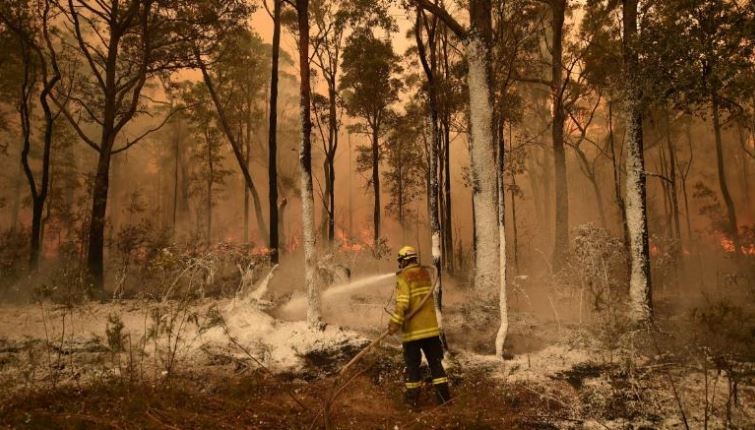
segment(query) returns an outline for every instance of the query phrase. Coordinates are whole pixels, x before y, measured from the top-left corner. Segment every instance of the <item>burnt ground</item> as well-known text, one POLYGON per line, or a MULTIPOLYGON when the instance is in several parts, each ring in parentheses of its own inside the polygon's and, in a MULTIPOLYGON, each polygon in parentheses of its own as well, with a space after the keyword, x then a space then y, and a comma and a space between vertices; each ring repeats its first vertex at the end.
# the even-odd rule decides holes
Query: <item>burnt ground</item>
MULTIPOLYGON (((144 382, 132 383, 122 378, 113 378, 78 387, 74 386, 25 392, 3 400, 0 410, 0 427, 19 429, 275 429, 325 428, 321 414, 324 400, 332 388, 333 377, 323 377, 308 383, 297 375, 284 374, 271 376, 261 371, 247 368, 239 370, 235 366, 194 373, 181 373, 156 383, 144 382), (289 395, 295 396, 308 410, 304 410, 289 395)), ((520 385, 505 386, 482 371, 471 371, 453 379, 453 401, 441 407, 435 405, 431 386, 424 387, 420 410, 412 413, 403 405, 400 363, 387 355, 381 354, 380 359, 367 366, 366 371, 355 379, 333 405, 329 420, 331 428, 346 429, 420 428, 465 429, 554 429, 581 422, 568 417, 563 400, 546 398, 520 385)))
MULTIPOLYGON (((492 339, 496 332, 495 312, 471 312, 462 306, 446 314, 447 334, 453 353, 447 361, 453 397, 451 403, 437 408, 430 385, 424 386, 421 409, 412 413, 403 404, 402 358, 397 340, 389 340, 356 367, 359 374, 331 404, 327 428, 321 412, 334 388, 335 374, 376 332, 362 332, 364 338, 355 342, 333 342, 330 347, 297 354, 302 365, 268 374, 231 343, 222 348, 179 348, 174 365, 166 366, 171 348, 151 336, 140 337, 138 329, 170 335, 163 325, 153 330, 143 302, 126 302, 118 306, 90 304, 69 312, 16 307, 0 308, 0 429, 296 429, 319 428, 348 429, 679 429, 690 428, 755 428, 755 367, 747 354, 752 344, 751 325, 741 323, 741 330, 725 332, 717 328, 715 339, 724 338, 727 356, 714 355, 712 349, 691 349, 688 336, 692 329, 663 318, 664 330, 648 337, 610 320, 590 326, 537 317, 525 312, 511 313, 507 352, 511 359, 501 362, 492 356, 492 339), (48 334, 46 327, 66 316, 65 331, 48 334), (122 334, 108 316, 120 314, 122 334), (734 345, 740 345, 739 355, 732 355, 734 345)), ((207 334, 213 319, 205 302, 189 314, 197 331, 207 334)), ((706 312, 706 321, 723 314, 722 326, 733 327, 743 316, 724 305, 706 312)), ((248 339, 252 354, 266 362, 272 357, 264 344, 248 339)), ((270 332, 271 341, 281 343, 281 332, 270 332)), ((190 340, 189 331, 183 331, 182 339, 190 340)))

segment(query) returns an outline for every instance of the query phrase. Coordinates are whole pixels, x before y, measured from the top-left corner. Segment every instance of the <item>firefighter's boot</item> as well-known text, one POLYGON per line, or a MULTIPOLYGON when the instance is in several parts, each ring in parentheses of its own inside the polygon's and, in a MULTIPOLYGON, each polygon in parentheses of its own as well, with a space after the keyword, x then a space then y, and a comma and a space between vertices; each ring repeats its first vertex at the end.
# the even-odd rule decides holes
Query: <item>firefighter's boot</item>
POLYGON ((442 383, 434 385, 436 396, 436 400, 438 405, 442 405, 451 400, 451 397, 448 383, 442 383))
POLYGON ((405 402, 408 407, 413 411, 418 408, 418 403, 420 392, 420 388, 410 388, 405 390, 405 402))

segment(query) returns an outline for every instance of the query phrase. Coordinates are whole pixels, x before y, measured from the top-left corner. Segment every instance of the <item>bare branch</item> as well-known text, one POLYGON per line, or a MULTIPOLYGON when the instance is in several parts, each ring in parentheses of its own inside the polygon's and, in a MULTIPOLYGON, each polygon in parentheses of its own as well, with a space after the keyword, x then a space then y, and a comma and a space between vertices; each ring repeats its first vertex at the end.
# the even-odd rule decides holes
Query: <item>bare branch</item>
POLYGON ((128 149, 149 135, 155 132, 160 130, 176 113, 185 109, 185 107, 181 107, 173 110, 162 120, 160 124, 146 131, 131 141, 127 140, 126 144, 123 147, 111 150, 111 154, 116 154, 124 151, 128 149))

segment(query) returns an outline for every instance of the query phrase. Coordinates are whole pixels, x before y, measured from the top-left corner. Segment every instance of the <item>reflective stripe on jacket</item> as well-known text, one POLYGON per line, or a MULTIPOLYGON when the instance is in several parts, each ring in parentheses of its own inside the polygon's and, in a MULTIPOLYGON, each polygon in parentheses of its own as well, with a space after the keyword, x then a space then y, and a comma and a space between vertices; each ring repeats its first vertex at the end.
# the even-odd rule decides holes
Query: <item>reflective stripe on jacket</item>
POLYGON ((419 304, 427 294, 431 292, 433 283, 431 272, 428 268, 412 263, 397 274, 395 311, 391 317, 391 321, 402 326, 402 343, 436 336, 440 334, 436 317, 433 298, 429 298, 422 307, 409 321, 405 321, 405 317, 409 315, 419 304))

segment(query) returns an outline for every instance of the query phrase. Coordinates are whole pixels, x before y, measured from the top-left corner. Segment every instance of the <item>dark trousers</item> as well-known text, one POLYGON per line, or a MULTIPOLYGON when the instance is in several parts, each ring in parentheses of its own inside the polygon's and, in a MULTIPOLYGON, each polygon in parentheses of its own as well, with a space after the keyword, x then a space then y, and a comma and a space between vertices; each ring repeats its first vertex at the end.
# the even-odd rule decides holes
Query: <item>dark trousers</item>
POLYGON ((421 376, 420 368, 422 353, 424 354, 429 366, 431 373, 433 386, 435 387, 438 403, 444 403, 450 399, 447 376, 442 364, 443 355, 444 353, 440 338, 437 336, 403 343, 403 351, 406 368, 406 377, 405 379, 407 400, 410 404, 415 405, 418 397, 421 384, 420 380, 421 376))

